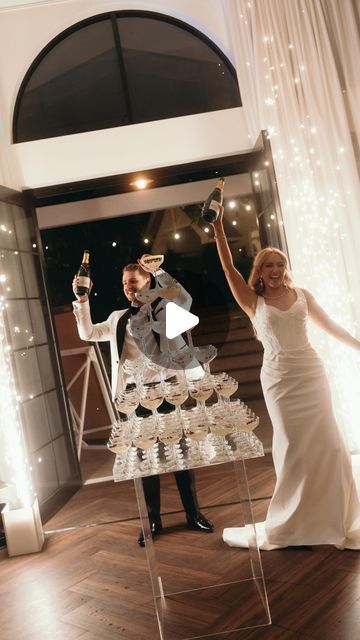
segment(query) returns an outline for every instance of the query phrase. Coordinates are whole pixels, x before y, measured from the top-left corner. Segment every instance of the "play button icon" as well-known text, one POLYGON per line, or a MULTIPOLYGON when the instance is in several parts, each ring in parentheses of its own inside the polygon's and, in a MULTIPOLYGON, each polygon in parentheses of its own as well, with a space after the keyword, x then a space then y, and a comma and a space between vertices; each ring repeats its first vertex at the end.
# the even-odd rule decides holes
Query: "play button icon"
POLYGON ((168 302, 166 306, 165 323, 165 334, 168 339, 172 339, 191 329, 199 323, 199 317, 193 314, 174 303, 168 302))

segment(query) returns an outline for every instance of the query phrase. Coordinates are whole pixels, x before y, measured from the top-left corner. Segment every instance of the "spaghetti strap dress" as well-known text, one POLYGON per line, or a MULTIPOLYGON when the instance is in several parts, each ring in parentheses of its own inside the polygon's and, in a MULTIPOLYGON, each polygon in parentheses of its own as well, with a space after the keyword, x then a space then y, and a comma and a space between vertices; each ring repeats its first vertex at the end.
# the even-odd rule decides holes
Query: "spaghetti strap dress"
MULTIPOLYGON (((301 288, 295 288, 297 299, 288 310, 284 311, 267 304, 259 295, 253 323, 264 348, 264 355, 260 378, 266 404, 273 427, 273 442, 272 453, 276 477, 275 489, 269 505, 265 522, 256 523, 257 541, 260 548, 269 550, 281 547, 331 544, 339 548, 360 549, 360 505, 352 472, 351 460, 334 416, 329 385, 323 363, 309 341, 307 331, 308 308, 306 298, 301 288)), ((231 546, 248 547, 248 532, 246 527, 224 528, 223 540, 231 546)))

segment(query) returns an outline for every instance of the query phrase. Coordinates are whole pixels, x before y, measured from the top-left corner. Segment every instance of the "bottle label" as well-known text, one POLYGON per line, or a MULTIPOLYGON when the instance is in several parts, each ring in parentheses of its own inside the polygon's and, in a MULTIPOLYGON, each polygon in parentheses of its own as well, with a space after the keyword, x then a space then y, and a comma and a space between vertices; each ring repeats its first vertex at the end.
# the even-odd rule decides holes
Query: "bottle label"
POLYGON ((218 213, 219 215, 220 207, 220 203, 218 201, 214 200, 213 199, 210 203, 209 208, 210 209, 215 211, 217 215, 218 213))
POLYGON ((82 276, 78 276, 77 284, 78 285, 76 286, 89 288, 90 286, 90 278, 88 277, 82 276))

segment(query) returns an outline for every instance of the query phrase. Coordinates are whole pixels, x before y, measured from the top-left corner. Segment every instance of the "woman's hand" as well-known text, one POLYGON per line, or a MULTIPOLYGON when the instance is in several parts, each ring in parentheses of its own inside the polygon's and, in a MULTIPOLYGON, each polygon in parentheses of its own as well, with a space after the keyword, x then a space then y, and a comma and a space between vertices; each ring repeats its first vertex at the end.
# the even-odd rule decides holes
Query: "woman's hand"
POLYGON ((224 218, 224 207, 221 205, 219 205, 219 212, 218 216, 215 221, 210 223, 212 226, 214 230, 215 235, 219 234, 224 235, 223 216, 224 218))
POLYGON ((214 232, 221 231, 223 234, 223 223, 224 207, 221 205, 219 205, 219 212, 216 220, 212 223, 211 223, 214 229, 214 232))
MULTIPOLYGON (((86 302, 88 299, 88 295, 80 295, 77 293, 78 281, 78 277, 76 273, 75 275, 72 282, 72 289, 74 294, 76 298, 79 302, 86 302)), ((90 294, 93 284, 91 280, 90 279, 89 294, 90 294)))

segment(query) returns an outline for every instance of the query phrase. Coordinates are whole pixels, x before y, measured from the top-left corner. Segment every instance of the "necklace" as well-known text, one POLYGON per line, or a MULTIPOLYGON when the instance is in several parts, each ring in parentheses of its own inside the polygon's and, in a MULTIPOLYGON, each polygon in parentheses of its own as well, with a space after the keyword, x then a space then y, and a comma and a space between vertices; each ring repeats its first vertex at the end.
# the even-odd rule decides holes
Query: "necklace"
POLYGON ((285 295, 285 294, 290 290, 286 287, 284 292, 281 295, 273 297, 274 296, 267 296, 263 295, 264 298, 266 299, 275 300, 279 299, 285 295))

